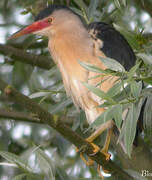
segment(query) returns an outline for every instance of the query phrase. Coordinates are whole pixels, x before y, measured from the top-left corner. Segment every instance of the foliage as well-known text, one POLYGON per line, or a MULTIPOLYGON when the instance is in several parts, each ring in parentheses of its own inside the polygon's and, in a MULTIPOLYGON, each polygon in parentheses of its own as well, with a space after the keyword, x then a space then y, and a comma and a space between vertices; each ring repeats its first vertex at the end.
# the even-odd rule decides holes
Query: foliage
MULTIPOLYGON (((132 1, 120 0, 70 0, 70 7, 77 13, 82 16, 87 23, 95 21, 102 21, 113 24, 116 29, 124 35, 136 53, 137 59, 136 65, 128 72, 115 60, 108 58, 100 59, 109 68, 106 70, 101 70, 100 68, 78 61, 87 70, 99 73, 99 75, 113 75, 119 78, 115 86, 105 93, 96 86, 92 86, 86 83, 83 83, 87 88, 105 101, 100 107, 108 108, 89 128, 89 129, 99 125, 113 118, 120 133, 118 141, 124 143, 126 153, 131 156, 132 145, 135 137, 137 121, 143 105, 146 99, 144 114, 144 126, 146 129, 144 133, 144 139, 148 144, 149 148, 152 148, 152 144, 150 135, 152 131, 152 100, 152 74, 151 41, 151 24, 150 17, 152 14, 147 14, 145 9, 137 3, 132 1), (129 109, 125 117, 122 115, 125 109, 129 109)), ((0 153, 1 157, 0 170, 0 179, 3 179, 4 175, 8 179, 19 180, 25 178, 29 180, 34 179, 57 179, 62 180, 67 179, 73 179, 98 178, 95 168, 89 168, 84 165, 75 152, 73 146, 64 139, 52 129, 42 125, 29 123, 15 122, 9 119, 7 121, 1 118, 0 131, 0 153)), ((20 91, 32 98, 47 110, 56 115, 63 118, 72 128, 78 132, 85 138, 90 132, 84 133, 88 129, 83 112, 79 113, 73 105, 71 99, 67 98, 65 93, 60 74, 56 67, 53 64, 49 70, 41 69, 21 62, 17 57, 8 52, 7 55, 2 53, 0 60, 0 76, 20 91)), ((51 3, 65 4, 69 1, 61 0, 50 0, 12 1, 2 0, 0 3, 0 20, 2 16, 2 22, 0 25, 5 31, 4 43, 9 35, 12 34, 13 28, 20 28, 27 24, 29 24, 40 9, 51 3)), ((47 39, 36 36, 27 36, 12 42, 6 42, 12 46, 18 48, 26 52, 45 56, 49 56, 47 48, 47 39)), ((15 103, 9 102, 7 98, 0 94, 0 108, 10 109, 23 112, 27 112, 15 103)), ((119 155, 115 154, 116 158, 119 155)))

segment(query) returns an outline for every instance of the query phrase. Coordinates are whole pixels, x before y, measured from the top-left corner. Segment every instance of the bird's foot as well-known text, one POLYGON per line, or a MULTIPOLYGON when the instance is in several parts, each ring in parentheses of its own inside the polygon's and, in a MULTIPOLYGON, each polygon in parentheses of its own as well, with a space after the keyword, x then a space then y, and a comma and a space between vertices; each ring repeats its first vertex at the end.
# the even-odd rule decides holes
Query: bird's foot
POLYGON ((109 161, 111 156, 111 154, 104 150, 106 149, 102 148, 100 152, 105 155, 106 160, 109 161))
MULTIPOLYGON (((103 147, 101 150, 97 145, 93 143, 88 141, 90 143, 92 143, 90 144, 94 147, 92 155, 91 153, 90 156, 94 156, 96 153, 101 152, 103 154, 104 154, 106 160, 109 161, 111 156, 112 155, 107 152, 107 148, 103 147)), ((82 149, 80 148, 81 149, 76 148, 76 151, 79 152, 80 152, 80 157, 87 166, 93 166, 94 164, 94 162, 89 156, 87 160, 84 156, 83 149, 82 147, 82 149)), ((105 169, 100 165, 98 163, 97 171, 99 176, 103 179, 104 179, 104 176, 102 175, 101 168, 104 173, 109 173, 109 171, 105 169)))
MULTIPOLYGON (((84 154, 81 150, 81 149, 76 148, 76 152, 80 152, 80 157, 84 162, 87 166, 93 166, 94 162, 89 156, 87 161, 86 159, 83 154, 84 154)), ((89 155, 92 156, 99 152, 100 150, 100 148, 96 145, 95 144, 88 141, 90 143, 92 143, 90 144, 94 147, 93 152, 93 153, 89 155)), ((87 140, 87 139, 86 138, 86 140, 87 140)))

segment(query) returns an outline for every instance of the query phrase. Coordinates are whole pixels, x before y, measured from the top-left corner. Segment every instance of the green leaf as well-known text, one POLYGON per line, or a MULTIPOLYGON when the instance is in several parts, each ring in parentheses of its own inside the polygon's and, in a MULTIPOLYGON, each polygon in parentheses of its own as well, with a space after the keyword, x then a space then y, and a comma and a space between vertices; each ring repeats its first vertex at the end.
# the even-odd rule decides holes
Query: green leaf
POLYGON ((106 122, 106 121, 111 120, 112 114, 111 116, 110 110, 111 112, 111 108, 109 108, 109 109, 105 111, 100 115, 96 118, 96 119, 91 125, 89 128, 92 127, 97 127, 101 125, 106 122))
POLYGON ((3 151, 0 151, 0 155, 9 162, 12 163, 14 163, 15 164, 26 172, 33 172, 33 170, 30 166, 26 165, 28 164, 26 163, 18 156, 12 153, 3 151))
POLYGON ((110 102, 112 104, 116 104, 116 103, 109 95, 105 93, 99 88, 93 86, 85 82, 83 82, 83 85, 87 88, 92 92, 98 96, 99 97, 110 102))
POLYGON ((135 105, 133 104, 131 104, 131 107, 130 107, 128 115, 126 121, 125 127, 124 142, 125 143, 126 151, 129 156, 130 158, 131 156, 132 146, 135 135, 136 129, 137 120, 136 116, 136 112, 135 105))
POLYGON ((25 174, 22 174, 18 175, 11 180, 21 180, 25 177, 26 177, 27 174, 23 173, 25 174))
POLYGON ((143 60, 146 64, 152 65, 152 56, 150 55, 148 55, 144 53, 139 53, 135 55, 137 56, 143 60))
POLYGON ((115 96, 119 93, 121 92, 122 86, 122 82, 117 82, 119 83, 114 84, 112 88, 109 89, 107 93, 110 97, 114 97, 115 96))
POLYGON ((70 7, 71 9, 81 17, 82 16, 83 18, 83 14, 81 10, 74 7, 70 7))
POLYGON ((127 6, 127 1, 126 0, 122 0, 122 4, 125 6, 123 7, 127 6))
POLYGON ((99 68, 98 67, 88 63, 84 62, 78 60, 79 64, 87 70, 93 72, 106 74, 107 72, 106 71, 99 68))
POLYGON ((36 157, 38 161, 39 166, 41 170, 45 175, 46 176, 50 177, 49 178, 49 179, 54 180, 55 180, 55 168, 52 161, 51 162, 51 158, 45 154, 45 152, 41 150, 42 149, 36 147, 35 154, 36 152, 36 157))
POLYGON ((117 128, 120 129, 122 121, 122 116, 123 112, 122 109, 122 105, 118 104, 119 105, 115 105, 113 108, 113 118, 115 121, 117 128))
POLYGON ((142 80, 148 84, 152 85, 152 77, 145 77, 147 78, 142 78, 142 80))
MULTIPOLYGON (((129 95, 131 90, 130 89, 130 85, 129 84, 125 84, 127 85, 121 90, 123 91, 121 91, 113 97, 114 100, 118 102, 124 101, 128 96, 129 95)), ((125 81, 124 80, 124 82, 125 82, 125 81)), ((123 86, 123 85, 122 84, 122 86, 123 86)))
POLYGON ((42 180, 42 176, 39 174, 35 175, 35 174, 24 173, 19 175, 18 175, 11 180, 23 180, 23 179, 25 176, 27 180, 42 180))
POLYGON ((144 119, 143 117, 144 121, 144 127, 150 132, 152 129, 152 96, 151 95, 147 97, 147 100, 144 111, 144 119))
POLYGON ((119 1, 120 0, 114 0, 114 2, 115 6, 119 9, 121 9, 121 5, 119 1))
POLYGON ((125 70, 123 66, 117 61, 111 58, 109 58, 105 57, 107 58, 101 57, 98 58, 103 62, 101 63, 105 63, 104 64, 107 68, 112 70, 115 71, 121 72, 125 72, 125 70))
POLYGON ((120 104, 116 105, 110 107, 100 115, 97 117, 97 119, 90 125, 93 127, 95 126, 96 127, 104 123, 109 120, 115 119, 116 124, 119 129, 122 121, 122 105, 118 105, 120 104))
POLYGON ((63 168, 57 167, 56 172, 57 170, 58 177, 59 175, 60 180, 72 180, 67 174, 64 170, 63 168))
POLYGON ((53 114, 63 111, 64 108, 71 104, 72 104, 72 102, 71 98, 69 98, 67 99, 62 101, 52 106, 49 112, 53 114))
POLYGON ((37 92, 32 94, 28 97, 30 98, 34 99, 32 98, 37 98, 45 96, 48 96, 52 93, 48 92, 37 92))
POLYGON ((121 10, 123 5, 125 7, 127 5, 126 0, 114 0, 114 3, 117 8, 121 10))
POLYGON ((29 11, 25 10, 23 11, 19 14, 25 15, 29 13, 29 11))
POLYGON ((91 0, 88 10, 88 16, 90 21, 93 19, 95 11, 96 11, 99 1, 100 0, 91 0))
MULTIPOLYGON (((141 99, 138 103, 134 104, 133 103, 130 105, 129 112, 126 119, 124 126, 124 142, 126 149, 127 154, 128 154, 130 158, 131 156, 132 147, 136 132, 136 128, 138 119, 140 114, 141 108, 143 103, 143 99, 141 99)), ((121 134, 120 135, 121 137, 121 134)))
POLYGON ((129 81, 133 79, 131 78, 136 75, 135 74, 137 70, 137 68, 138 70, 141 63, 141 61, 138 62, 138 63, 129 70, 128 75, 129 81))
POLYGON ((81 9, 85 10, 86 13, 87 11, 87 7, 85 3, 84 4, 83 0, 74 0, 74 1, 80 8, 81 9))
POLYGON ((142 88, 142 82, 141 81, 137 82, 135 81, 131 81, 130 85, 131 87, 131 91, 132 95, 136 98, 138 98, 141 92, 142 88))

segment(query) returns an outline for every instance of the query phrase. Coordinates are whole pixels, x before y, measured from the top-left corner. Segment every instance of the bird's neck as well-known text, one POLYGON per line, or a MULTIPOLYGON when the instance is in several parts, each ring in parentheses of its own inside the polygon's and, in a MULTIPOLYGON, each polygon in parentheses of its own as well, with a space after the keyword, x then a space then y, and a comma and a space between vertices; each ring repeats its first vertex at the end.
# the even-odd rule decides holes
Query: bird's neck
POLYGON ((57 57, 61 60, 67 59, 65 60, 68 60, 66 61, 75 59, 76 60, 80 60, 87 61, 86 57, 87 58, 89 58, 92 56, 93 50, 93 44, 91 39, 86 29, 84 28, 78 29, 77 27, 72 29, 71 28, 60 31, 58 31, 55 35, 50 38, 49 45, 51 53, 54 57, 52 58, 57 58, 57 57))

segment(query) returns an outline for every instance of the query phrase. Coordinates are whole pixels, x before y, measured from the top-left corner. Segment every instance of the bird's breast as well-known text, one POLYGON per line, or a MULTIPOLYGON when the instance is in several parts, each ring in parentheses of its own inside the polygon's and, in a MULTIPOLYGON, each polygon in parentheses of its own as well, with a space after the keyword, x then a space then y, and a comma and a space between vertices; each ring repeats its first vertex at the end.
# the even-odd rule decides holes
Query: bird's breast
POLYGON ((82 50, 78 52, 75 48, 61 44, 57 44, 51 41, 49 43, 49 49, 52 57, 54 61, 57 65, 61 73, 65 89, 68 96, 71 96, 74 103, 77 107, 81 107, 82 109, 83 100, 83 96, 87 94, 87 90, 86 89, 82 84, 82 82, 86 82, 87 80, 88 74, 87 70, 82 67, 81 66, 78 61, 79 60, 83 59, 83 61, 88 61, 87 58, 88 60, 87 56, 84 56, 85 52, 81 49, 82 50))
POLYGON ((88 91, 88 89, 84 86, 82 82, 86 82, 90 84, 95 86, 101 82, 102 80, 103 82, 101 87, 99 84, 99 88, 106 92, 113 84, 115 79, 111 80, 104 80, 108 77, 103 77, 101 76, 97 78, 92 78, 100 74, 94 72, 90 72, 88 71, 80 65, 78 60, 89 63, 98 67, 102 69, 106 68, 99 59, 98 56, 100 56, 104 57, 104 54, 93 48, 97 48, 97 46, 91 46, 93 47, 92 48, 85 46, 85 47, 80 44, 77 46, 79 44, 73 43, 69 43, 69 41, 57 41, 59 40, 54 41, 50 40, 52 41, 49 41, 49 49, 52 57, 54 61, 57 65, 61 73, 64 85, 67 95, 71 96, 74 103, 77 107, 81 107, 86 113, 87 118, 89 123, 93 122, 99 114, 103 112, 103 108, 98 108, 98 105, 102 103, 102 100, 94 94, 93 93, 88 91), (98 52, 101 54, 94 54, 98 52))

